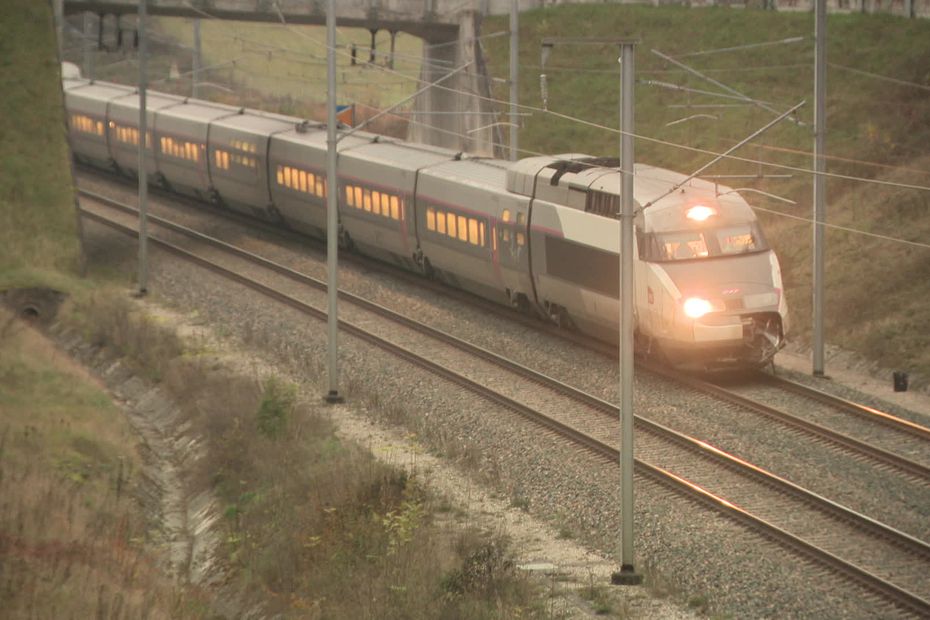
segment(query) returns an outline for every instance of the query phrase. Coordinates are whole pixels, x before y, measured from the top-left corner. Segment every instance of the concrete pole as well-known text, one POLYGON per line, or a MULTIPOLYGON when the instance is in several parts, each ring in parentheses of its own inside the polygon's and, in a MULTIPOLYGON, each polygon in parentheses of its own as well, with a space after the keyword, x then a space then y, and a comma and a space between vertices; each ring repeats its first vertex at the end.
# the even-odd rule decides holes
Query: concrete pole
POLYGON ((389 68, 393 70, 395 67, 395 53, 397 30, 390 30, 390 45, 389 68))
POLYGON ((815 0, 815 55, 814 88, 815 92, 814 127, 814 142, 813 217, 814 221, 813 240, 813 307, 812 312, 813 376, 824 376, 824 248, 825 194, 825 176, 824 140, 826 128, 825 95, 826 97, 826 0, 815 0))
POLYGON ((327 25, 327 81, 328 85, 327 100, 327 185, 326 190, 327 212, 327 262, 328 284, 328 380, 329 388, 325 400, 329 403, 338 403, 344 401, 338 390, 339 381, 338 370, 338 322, 337 307, 338 285, 337 259, 338 255, 338 219, 337 215, 338 195, 336 118, 336 61, 335 56, 336 34, 335 0, 328 0, 326 21, 327 25))
POLYGON ((202 55, 201 32, 201 21, 199 18, 194 20, 193 27, 193 43, 192 66, 192 74, 191 72, 192 84, 191 95, 194 99, 199 97, 199 84, 201 80, 202 55))
POLYGON ((510 134, 510 160, 515 162, 518 158, 518 124, 519 70, 519 0, 511 0, 510 27, 510 134))
POLYGON ((95 39, 97 38, 93 33, 94 31, 93 26, 96 15, 90 12, 84 12, 83 17, 83 34, 82 39, 83 61, 83 71, 84 77, 90 80, 94 80, 95 66, 94 68, 95 54, 95 39))
POLYGON ((138 296, 144 296, 147 292, 148 273, 147 254, 147 180, 145 151, 147 131, 146 95, 147 77, 147 45, 146 26, 147 0, 139 0, 137 29, 139 38, 138 43, 139 69, 139 107, 140 111, 139 122, 138 172, 139 212, 139 237, 138 296))
POLYGON ((53 0, 53 10, 55 25, 56 39, 59 52, 59 57, 63 57, 64 43, 64 34, 65 30, 64 23, 64 0, 53 0))
POLYGON ((621 443, 620 454, 622 535, 621 546, 622 565, 620 571, 612 574, 612 583, 620 585, 636 585, 642 583, 642 575, 635 572, 634 564, 633 521, 634 510, 633 485, 634 456, 633 451, 633 363, 634 276, 633 259, 634 196, 633 192, 634 174, 634 42, 623 42, 621 46, 621 101, 620 118, 621 140, 621 198, 622 206, 621 221, 620 318, 620 402, 621 443))

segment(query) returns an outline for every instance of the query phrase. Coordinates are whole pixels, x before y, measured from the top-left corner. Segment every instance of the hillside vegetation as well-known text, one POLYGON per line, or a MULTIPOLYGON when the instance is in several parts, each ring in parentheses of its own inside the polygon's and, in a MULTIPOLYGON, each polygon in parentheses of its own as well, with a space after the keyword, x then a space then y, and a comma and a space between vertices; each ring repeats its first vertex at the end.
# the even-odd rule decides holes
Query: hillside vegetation
POLYGON ((60 82, 60 71, 55 44, 55 30, 47 3, 28 0, 7 0, 0 12, 0 116, 0 178, 0 290, 12 285, 29 285, 41 282, 62 282, 62 274, 74 274, 78 270, 80 254, 67 148, 60 82))
MULTIPOLYGON (((672 90, 648 82, 663 82, 698 90, 724 92, 715 85, 688 73, 651 53, 654 48, 745 94, 782 111, 806 99, 798 115, 801 124, 785 121, 734 154, 754 161, 725 160, 704 174, 790 174, 790 178, 720 180, 731 187, 750 187, 793 200, 793 205, 748 192, 743 195, 754 205, 781 260, 793 323, 792 338, 803 344, 809 339, 811 318, 811 258, 812 176, 802 170, 812 168, 813 65, 813 15, 713 8, 582 5, 537 10, 523 14, 520 21, 521 103, 540 108, 540 43, 544 37, 638 37, 642 42, 636 47, 636 159, 689 173, 775 118, 757 106, 697 107, 712 104, 735 104, 736 100, 672 90), (708 54, 698 52, 782 40, 803 36, 800 42, 708 54)), ((910 20, 880 15, 832 14, 828 17, 827 132, 828 172, 875 181, 930 187, 930 20, 910 20)), ((923 302, 930 294, 930 248, 829 228, 826 237, 826 341, 859 353, 880 364, 930 376, 930 310, 923 302)), ((826 182, 828 223, 919 244, 930 241, 930 191, 831 177, 826 182)), ((618 48, 614 45, 565 45, 556 46, 547 62, 549 109, 614 129, 618 126, 619 91, 618 48)), ((527 153, 583 152, 611 156, 619 152, 618 133, 535 112, 526 120, 519 144, 527 153)), ((504 37, 486 41, 490 69, 495 76, 508 76, 508 44, 504 37)), ((507 18, 486 21, 485 33, 508 29, 507 18)), ((507 100, 508 90, 501 86, 495 96, 507 100)))

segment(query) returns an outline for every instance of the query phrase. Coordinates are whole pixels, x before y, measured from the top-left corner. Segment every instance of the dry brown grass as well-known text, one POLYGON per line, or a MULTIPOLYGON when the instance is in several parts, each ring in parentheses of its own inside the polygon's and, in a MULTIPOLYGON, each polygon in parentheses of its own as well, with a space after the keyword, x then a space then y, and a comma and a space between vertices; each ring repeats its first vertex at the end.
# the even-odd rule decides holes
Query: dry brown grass
POLYGON ((166 375, 165 385, 184 392, 190 420, 210 441, 209 455, 199 463, 200 479, 211 483, 224 505, 225 560, 237 570, 242 589, 262 594, 273 611, 325 618, 486 618, 536 615, 535 594, 526 580, 515 573, 506 543, 502 539, 436 521, 436 501, 408 474, 378 462, 359 446, 338 440, 328 417, 319 408, 299 401, 295 388, 273 378, 259 382, 245 377, 230 377, 226 371, 187 366, 166 375))
POLYGON ((148 525, 132 494, 139 466, 130 433, 116 408, 88 374, 36 333, 0 310, 0 607, 3 618, 92 618, 200 618, 206 609, 195 594, 177 587, 162 574, 157 557, 147 547, 148 525))
POLYGON ((339 440, 324 409, 301 401, 296 387, 271 376, 260 378, 236 372, 213 356, 181 355, 185 345, 176 337, 173 326, 156 323, 134 311, 128 299, 118 294, 97 293, 75 304, 77 321, 94 342, 129 356, 181 404, 195 436, 202 437, 205 451, 190 474, 191 491, 212 490, 221 501, 223 538, 222 559, 231 571, 236 587, 269 612, 324 618, 464 618, 537 617, 543 614, 528 580, 515 572, 505 539, 436 520, 436 500, 402 470, 382 464, 360 446, 339 440))

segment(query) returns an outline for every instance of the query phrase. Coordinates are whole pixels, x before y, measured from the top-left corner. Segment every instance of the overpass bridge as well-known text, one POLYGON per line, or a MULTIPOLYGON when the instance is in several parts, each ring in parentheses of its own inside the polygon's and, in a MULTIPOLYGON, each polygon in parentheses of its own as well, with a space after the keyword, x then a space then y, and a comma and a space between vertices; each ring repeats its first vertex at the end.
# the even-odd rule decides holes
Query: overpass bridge
MULTIPOLYGON (((491 4, 504 6, 499 0, 338 0, 336 20, 339 26, 408 33, 424 40, 421 79, 425 84, 437 81, 453 68, 469 64, 468 70, 460 72, 443 82, 443 88, 428 88, 412 104, 415 112, 408 127, 408 139, 483 155, 500 154, 501 132, 489 119, 494 111, 484 98, 490 95, 490 83, 478 42, 481 16, 491 10, 491 4)), ((280 23, 281 19, 292 25, 325 25, 327 0, 148 0, 147 14, 160 16, 221 19, 280 23)), ((138 0, 55 0, 59 14, 94 13, 98 15, 133 16, 138 13, 138 0)), ((541 0, 524 0, 525 8, 541 5, 541 0)))

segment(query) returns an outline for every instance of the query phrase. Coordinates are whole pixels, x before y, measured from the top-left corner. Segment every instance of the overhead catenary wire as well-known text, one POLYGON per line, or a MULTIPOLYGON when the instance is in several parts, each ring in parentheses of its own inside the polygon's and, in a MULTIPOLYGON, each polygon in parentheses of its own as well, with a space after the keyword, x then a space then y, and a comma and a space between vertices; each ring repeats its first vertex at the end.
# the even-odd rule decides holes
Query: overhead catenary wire
MULTIPOLYGON (((822 221, 822 225, 828 228, 861 235, 892 242, 904 244, 925 249, 930 249, 930 243, 919 242, 871 232, 822 221)), ((753 205, 751 208, 756 211, 764 212, 773 215, 803 222, 813 225, 814 219, 810 218, 782 212, 753 205)))

